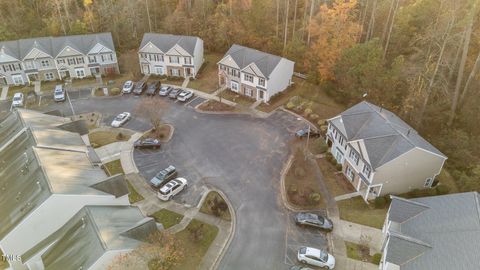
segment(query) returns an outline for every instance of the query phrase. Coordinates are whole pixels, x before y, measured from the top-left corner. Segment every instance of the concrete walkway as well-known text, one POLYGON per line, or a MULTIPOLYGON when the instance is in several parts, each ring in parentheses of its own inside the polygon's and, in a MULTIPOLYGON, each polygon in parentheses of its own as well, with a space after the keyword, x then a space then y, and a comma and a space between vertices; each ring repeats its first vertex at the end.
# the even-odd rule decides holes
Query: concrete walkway
POLYGON ((41 89, 41 82, 39 81, 34 81, 33 84, 34 86, 34 90, 37 95, 41 95, 42 94, 41 89))
POLYGON ((181 87, 183 88, 187 88, 188 84, 190 80, 190 78, 188 77, 186 78, 185 78, 183 82, 181 87))
POLYGON ((131 135, 130 139, 128 141, 120 142, 115 142, 95 149, 95 151, 99 157, 103 164, 117 159, 120 159, 122 167, 125 173, 125 174, 134 173, 138 173, 138 170, 133 159, 133 143, 140 138, 143 134, 138 132, 131 135))
POLYGON ((335 197, 335 201, 339 201, 348 199, 362 195, 360 193, 360 192, 356 191, 358 192, 354 192, 346 194, 340 195, 335 197))
POLYGON ((0 96, 0 101, 8 99, 7 98, 9 86, 7 85, 3 86, 2 85, 2 90, 0 96))
MULTIPOLYGON (((194 89, 182 86, 183 89, 189 90, 193 92, 196 96, 209 100, 213 100, 220 101, 220 99, 218 96, 204 92, 194 89)), ((221 102, 228 105, 233 106, 235 106, 238 105, 234 102, 224 99, 222 99, 221 102)), ((165 84, 166 86, 170 86, 174 88, 178 88, 178 86, 165 84)))

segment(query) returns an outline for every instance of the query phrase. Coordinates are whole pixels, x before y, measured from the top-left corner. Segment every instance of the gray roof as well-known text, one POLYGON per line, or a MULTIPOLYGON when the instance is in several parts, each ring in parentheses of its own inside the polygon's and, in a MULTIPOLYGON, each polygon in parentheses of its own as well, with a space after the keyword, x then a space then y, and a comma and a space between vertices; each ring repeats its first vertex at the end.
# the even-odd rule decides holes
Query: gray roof
POLYGON ((111 50, 115 52, 115 49, 111 33, 95 33, 97 34, 73 35, 69 36, 47 37, 42 37, 26 39, 22 39, 13 41, 6 41, 0 42, 0 48, 3 48, 5 53, 6 54, 21 60, 34 48, 36 48, 48 54, 53 57, 56 57, 67 45, 78 51, 86 55, 97 43, 99 43, 111 50))
POLYGON ((62 125, 64 119, 56 116, 44 115, 38 112, 23 110, 15 110, 5 116, 0 123, 0 187, 2 195, 0 199, 0 228, 0 240, 21 221, 52 194, 85 194, 121 196, 128 193, 124 177, 117 176, 108 178, 105 172, 91 163, 87 148, 78 134, 55 128, 55 124, 62 125))
POLYGON ((402 223, 416 216, 429 208, 428 206, 414 201, 394 196, 391 196, 392 200, 389 213, 388 219, 398 223, 402 223))
POLYGON ((178 44, 181 47, 191 55, 194 56, 195 47, 200 38, 193 36, 174 35, 168 34, 149 33, 145 33, 143 37, 142 41, 140 45, 140 49, 142 48, 150 42, 153 44, 165 53, 178 44))
POLYGON ((393 113, 387 110, 365 101, 364 101, 346 110, 339 115, 328 121, 346 136, 347 141, 352 141, 363 140, 371 166, 375 169, 403 154, 414 148, 420 148, 440 156, 446 159, 447 157, 436 148, 420 136, 415 129, 410 126, 393 113))
POLYGON ((258 67, 265 77, 266 75, 267 79, 280 61, 281 61, 282 57, 263 52, 258 50, 246 47, 240 45, 234 44, 230 48, 226 53, 223 58, 230 55, 239 67, 241 69, 242 69, 253 63, 258 67))
POLYGON ((22 260, 27 261, 47 247, 49 248, 40 255, 46 270, 61 269, 87 269, 103 255, 108 251, 117 250, 125 250, 134 249, 153 233, 157 231, 157 227, 154 219, 144 217, 139 209, 133 206, 85 206, 59 229, 43 240, 34 247, 22 255, 22 260))
MULTIPOLYGON (((475 192, 411 199, 415 203, 429 207, 417 215, 403 222, 390 227, 390 242, 386 248, 387 254, 387 260, 401 266, 401 270, 448 269, 456 269, 475 270, 480 269, 480 262, 478 254, 480 247, 480 212, 479 193, 475 192), (411 256, 417 252, 417 256, 411 256)), ((389 215, 395 215, 392 208, 389 215)), ((394 196, 392 203, 399 199, 394 196)))

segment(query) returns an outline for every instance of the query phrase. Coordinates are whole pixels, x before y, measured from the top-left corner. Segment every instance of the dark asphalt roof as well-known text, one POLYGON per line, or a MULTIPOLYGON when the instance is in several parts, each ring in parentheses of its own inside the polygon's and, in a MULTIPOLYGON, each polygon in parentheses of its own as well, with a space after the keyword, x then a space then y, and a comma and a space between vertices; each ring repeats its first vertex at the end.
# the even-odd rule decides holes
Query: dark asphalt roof
MULTIPOLYGON (((403 203, 401 208, 390 209, 389 220, 393 221, 391 217, 398 217, 397 211, 405 212, 404 208, 411 207, 415 208, 422 205, 429 207, 400 223, 396 223, 390 226, 391 239, 387 247, 387 260, 401 265, 400 270, 441 269, 458 269, 473 270, 480 269, 480 262, 478 255, 480 248, 480 212, 479 193, 475 192, 454 194, 411 199, 411 204, 403 203)), ((392 202, 404 200, 393 196, 392 202)))
POLYGON ((446 159, 447 157, 436 148, 420 136, 415 129, 410 126, 393 113, 387 110, 365 101, 364 101, 341 113, 341 114, 329 120, 329 122, 339 129, 346 137, 347 141, 352 141, 363 140, 371 166, 375 169, 414 148, 420 148, 440 156, 446 159))
POLYGON ((174 35, 168 34, 149 33, 145 33, 143 37, 142 41, 140 45, 140 49, 141 49, 150 42, 157 47, 163 52, 165 53, 175 46, 177 44, 191 55, 194 56, 195 47, 200 38, 193 36, 174 35))
POLYGON ((223 58, 227 56, 231 56, 241 70, 242 69, 253 63, 260 69, 264 76, 269 77, 271 73, 282 59, 282 57, 263 52, 258 50, 246 47, 234 43, 226 53, 223 58))

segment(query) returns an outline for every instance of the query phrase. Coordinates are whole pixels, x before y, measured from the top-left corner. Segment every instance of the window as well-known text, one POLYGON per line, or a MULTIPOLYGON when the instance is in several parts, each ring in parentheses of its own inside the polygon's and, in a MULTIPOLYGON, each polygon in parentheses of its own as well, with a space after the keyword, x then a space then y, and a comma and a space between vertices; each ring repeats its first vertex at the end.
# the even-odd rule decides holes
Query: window
POLYGON ((84 64, 84 58, 82 57, 78 57, 76 58, 77 64, 84 64))
POLYGON ((233 81, 231 81, 231 90, 237 92, 238 92, 239 88, 238 87, 238 83, 233 81))
POLYGON ((351 167, 349 166, 347 166, 346 171, 346 175, 349 180, 352 181, 354 180, 354 173, 351 167))
POLYGON ((351 149, 349 156, 356 164, 357 166, 359 162, 359 155, 357 151, 353 149, 351 149))
POLYGON ((362 171, 364 175, 368 178, 370 178, 371 172, 371 167, 369 165, 365 164, 362 171))
POLYGON ((171 69, 172 76, 179 76, 179 70, 177 69, 171 69))
POLYGON ((433 178, 427 178, 425 182, 424 187, 431 187, 433 182, 433 178))
POLYGON ((109 60, 112 61, 114 61, 113 54, 109 54, 108 57, 109 55, 109 60))
POLYGON ((43 59, 45 60, 41 60, 41 65, 42 67, 46 67, 50 66, 50 61, 47 59, 43 59))
POLYGON ((54 77, 53 73, 49 72, 51 73, 45 73, 45 80, 53 80, 54 78, 54 77))
POLYGON ((97 63, 97 60, 95 55, 91 56, 89 56, 88 59, 89 59, 89 63, 97 63))
POLYGON ((245 88, 245 94, 250 97, 252 96, 253 92, 251 89, 247 88, 245 88))
POLYGON ((85 77, 85 72, 83 68, 81 69, 75 69, 76 76, 77 78, 81 78, 85 77))
POLYGON ((164 56, 162 55, 157 55, 159 56, 159 60, 160 62, 164 62, 164 56))
POLYGON ((244 74, 244 80, 250 82, 254 83, 253 82, 253 76, 249 74, 244 74))
POLYGON ((261 78, 259 78, 259 83, 257 83, 261 86, 265 86, 265 79, 261 78))
POLYGON ((15 85, 24 84, 24 81, 22 76, 20 75, 12 75, 12 79, 15 85))
POLYGON ((185 64, 191 64, 191 57, 186 57, 184 58, 185 64))
POLYGON ((59 64, 65 64, 65 59, 58 59, 57 62, 59 64))
POLYGON ((67 60, 69 65, 74 65, 75 63, 75 59, 73 58, 68 58, 67 60))
POLYGON ((343 136, 340 135, 339 137, 339 141, 340 145, 342 145, 343 147, 344 140, 343 136))
POLYGON ((25 65, 26 69, 31 69, 35 68, 34 63, 33 61, 25 61, 25 65))
POLYGON ((179 57, 177 56, 170 56, 169 59, 171 63, 179 63, 179 57))
POLYGON ((154 69, 155 67, 155 73, 159 75, 164 75, 164 71, 163 67, 159 66, 155 66, 154 69))

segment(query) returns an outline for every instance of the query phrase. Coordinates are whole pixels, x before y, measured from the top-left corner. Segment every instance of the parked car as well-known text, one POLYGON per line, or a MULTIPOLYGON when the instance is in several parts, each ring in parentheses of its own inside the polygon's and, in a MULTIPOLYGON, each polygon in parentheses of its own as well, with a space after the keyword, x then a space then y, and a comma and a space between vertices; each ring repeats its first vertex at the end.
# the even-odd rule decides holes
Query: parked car
POLYGON ((155 95, 157 91, 158 91, 161 84, 160 81, 155 81, 150 83, 149 83, 147 87, 146 95, 155 95))
POLYGON ((169 86, 162 86, 159 91, 159 95, 162 96, 168 96, 170 92, 173 88, 169 86))
POLYGON ((314 269, 302 266, 298 266, 294 265, 295 266, 292 266, 288 269, 291 270, 312 270, 314 269))
POLYGON ((326 217, 319 215, 318 215, 311 213, 297 213, 295 216, 295 223, 298 225, 302 226, 304 225, 326 230, 330 231, 333 230, 333 224, 331 220, 326 217))
POLYGON ((135 85, 133 91, 134 94, 137 95, 141 95, 145 90, 147 86, 148 85, 144 82, 146 81, 138 81, 135 85))
POLYGON ((123 112, 116 116, 114 120, 112 121, 111 126, 114 127, 119 127, 123 125, 131 118, 131 114, 128 112, 123 112))
POLYGON ((159 139, 147 138, 145 139, 140 139, 134 142, 134 147, 137 148, 151 148, 156 149, 160 148, 161 145, 159 139))
POLYGON ((23 93, 15 93, 13 97, 12 106, 13 107, 22 107, 24 104, 24 97, 23 93))
POLYGON ((182 90, 177 88, 175 88, 171 90, 169 94, 169 98, 176 99, 179 94, 180 94, 182 90))
POLYGON ((130 80, 129 80, 125 82, 122 89, 122 93, 131 93, 134 87, 134 82, 130 80))
POLYGON ((298 250, 297 257, 298 261, 299 261, 305 264, 309 264, 314 266, 325 267, 328 269, 334 269, 335 265, 335 258, 330 254, 323 250, 309 247, 302 247, 298 250))
POLYGON ((175 167, 171 165, 164 169, 163 169, 156 174, 150 181, 150 185, 155 188, 159 188, 161 186, 169 180, 177 176, 177 172, 175 167))
POLYGON ((310 136, 310 138, 316 138, 320 137, 320 133, 316 129, 310 128, 310 132, 308 126, 307 126, 302 129, 298 130, 295 134, 296 137, 300 138, 310 136))
POLYGON ((178 100, 184 102, 188 101, 189 99, 193 97, 193 92, 188 90, 183 90, 177 97, 178 100))
POLYGON ((160 189, 157 194, 158 198, 164 201, 167 201, 171 199, 171 198, 179 193, 187 187, 187 180, 183 178, 177 178, 170 181, 162 187, 160 189))
POLYGON ((54 101, 58 102, 61 101, 65 101, 65 91, 62 85, 57 85, 55 86, 54 95, 54 101))

